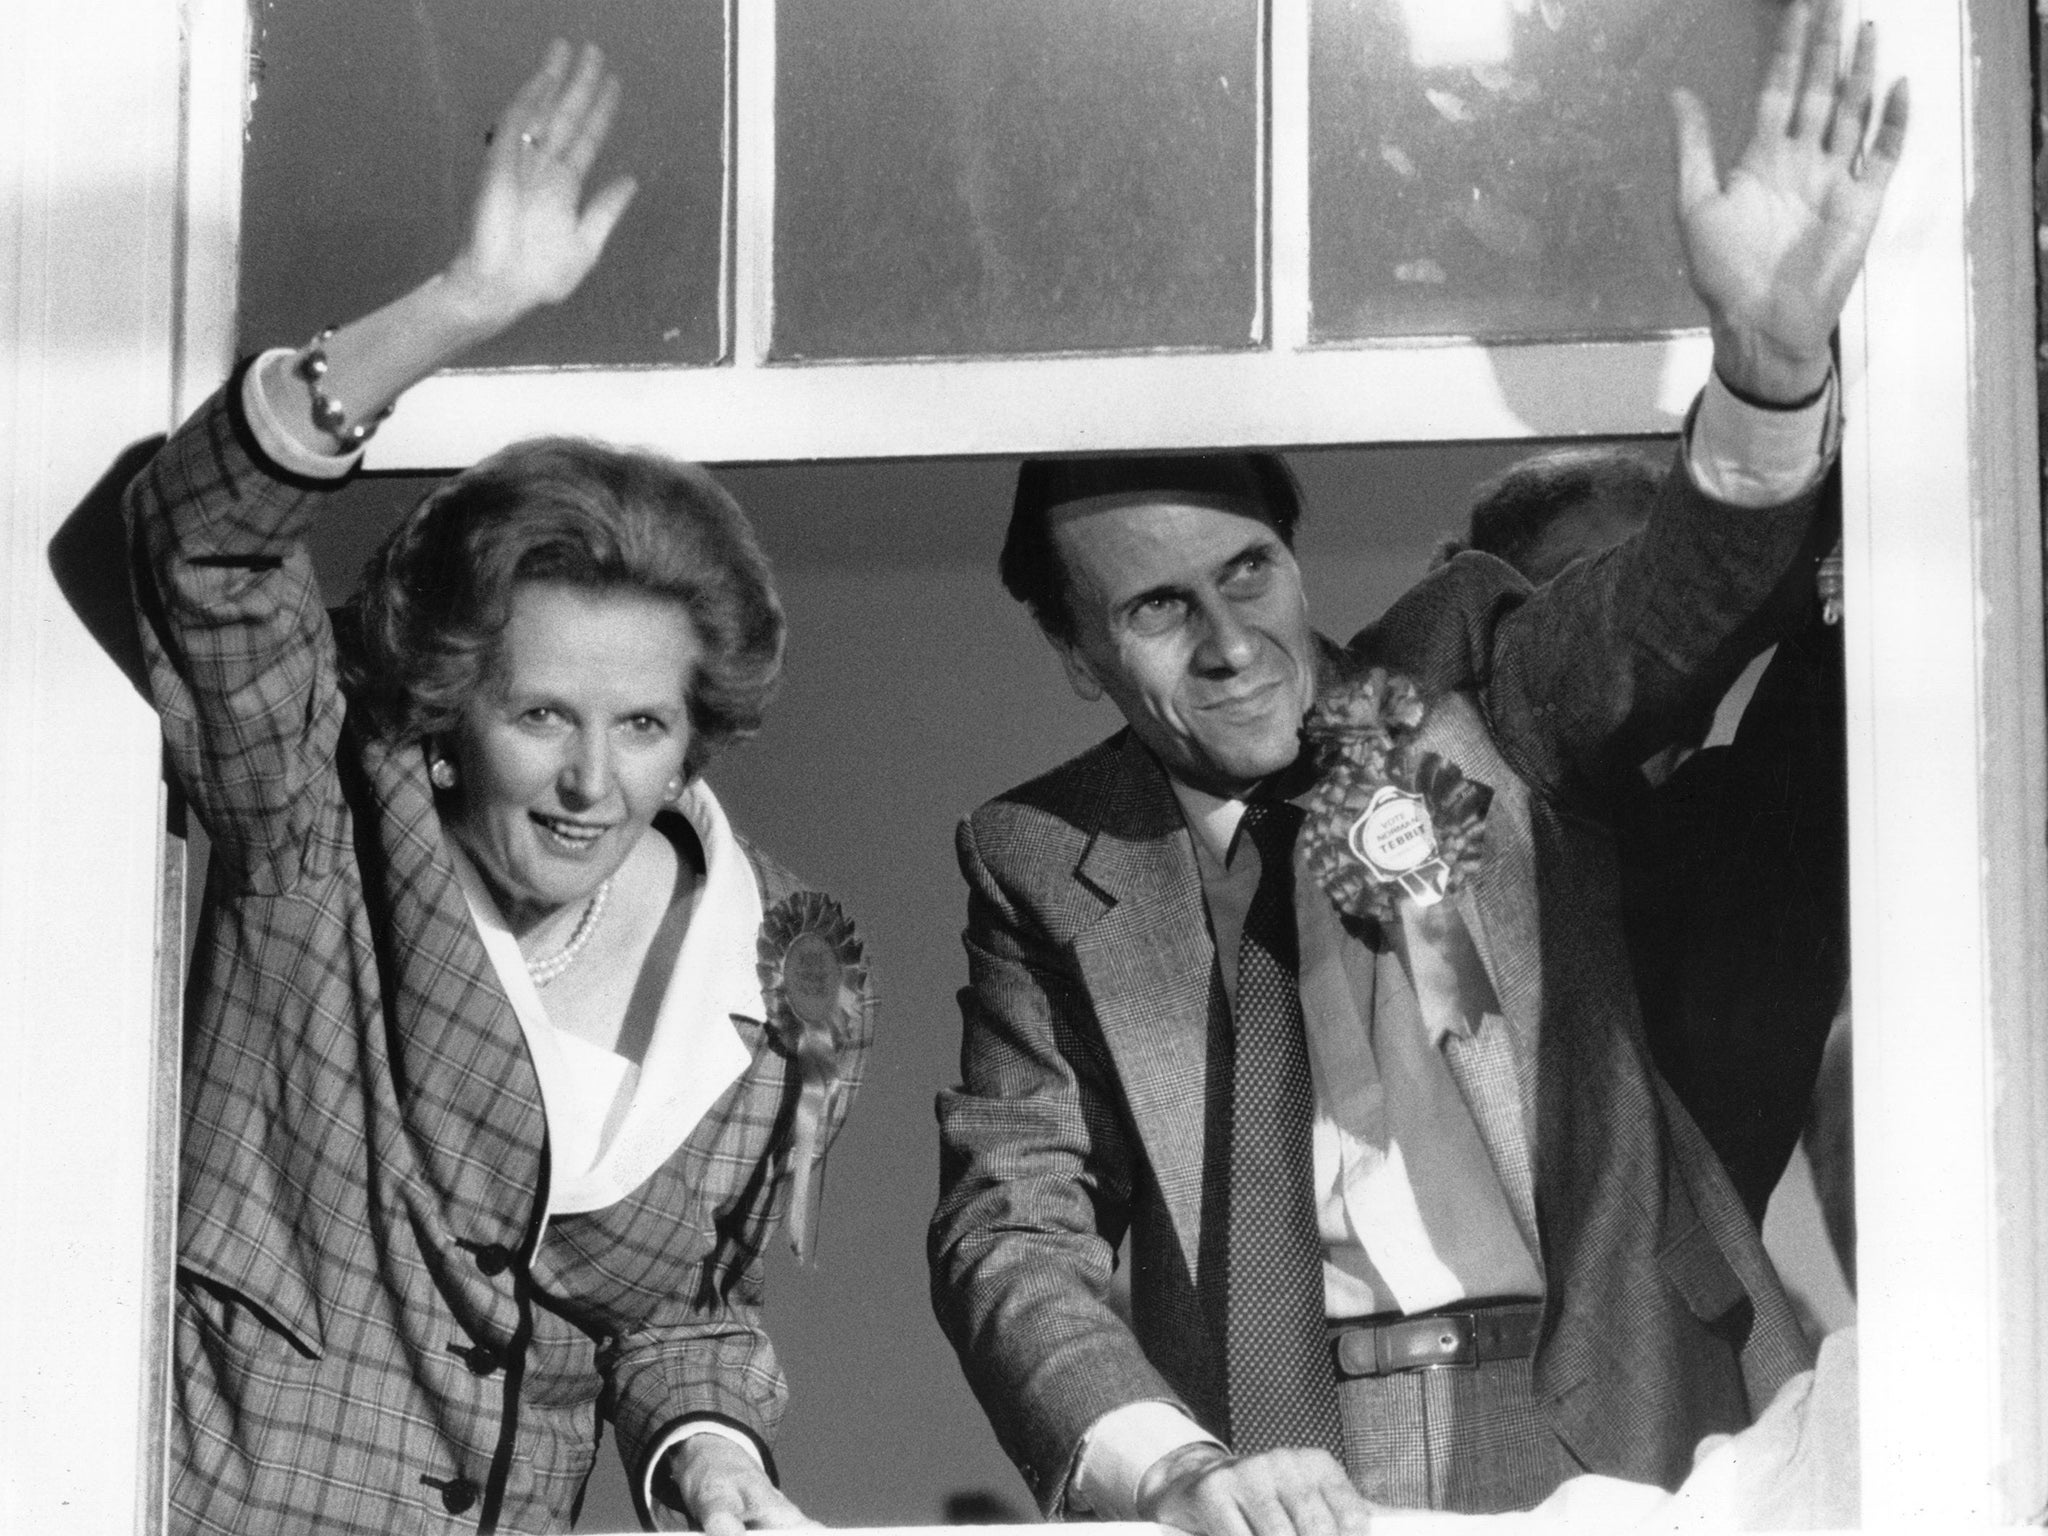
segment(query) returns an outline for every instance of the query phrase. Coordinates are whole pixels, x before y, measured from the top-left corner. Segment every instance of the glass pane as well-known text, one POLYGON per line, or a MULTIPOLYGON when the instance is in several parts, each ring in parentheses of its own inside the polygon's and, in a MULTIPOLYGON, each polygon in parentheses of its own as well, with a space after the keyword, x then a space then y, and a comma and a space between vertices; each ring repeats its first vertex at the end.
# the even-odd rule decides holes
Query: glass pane
POLYGON ((782 0, 778 25, 774 355, 779 358, 864 357, 1249 345, 1258 308, 1258 0, 1004 0, 782 0))
POLYGON ((1311 69, 1312 338, 1321 341, 1443 333, 1494 338, 1641 334, 1705 323, 1684 276, 1674 224, 1674 152, 1668 91, 1686 84, 1707 104, 1723 159, 1748 133, 1749 109, 1780 0, 1314 0, 1311 69))
POLYGON ((253 102, 245 157, 239 339, 242 348, 301 343, 313 330, 371 309, 433 273, 453 254, 466 225, 487 126, 556 36, 602 45, 625 88, 623 109, 592 183, 630 171, 641 186, 603 261, 575 296, 465 360, 466 365, 708 363, 720 357, 726 50, 722 0, 285 0, 268 0, 258 10, 253 102))

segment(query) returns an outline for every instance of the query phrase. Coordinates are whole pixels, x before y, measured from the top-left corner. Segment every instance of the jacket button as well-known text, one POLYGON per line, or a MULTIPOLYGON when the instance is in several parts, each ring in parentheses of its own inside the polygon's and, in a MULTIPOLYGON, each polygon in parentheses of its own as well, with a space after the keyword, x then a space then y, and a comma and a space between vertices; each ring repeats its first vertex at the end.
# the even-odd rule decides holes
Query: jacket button
POLYGON ((488 1344, 480 1343, 466 1344, 451 1341, 447 1349, 462 1362, 470 1372, 479 1377, 489 1376, 502 1368, 504 1362, 500 1352, 488 1344))
POLYGON ((482 1246, 475 1251, 475 1262, 480 1272, 488 1277, 495 1277, 510 1267, 513 1255, 503 1244, 491 1243, 482 1246))
POLYGON ((445 1481, 424 1475, 419 1481, 438 1491, 442 1505, 449 1514, 458 1516, 464 1513, 476 1503, 480 1490, 477 1484, 466 1477, 459 1477, 445 1481))

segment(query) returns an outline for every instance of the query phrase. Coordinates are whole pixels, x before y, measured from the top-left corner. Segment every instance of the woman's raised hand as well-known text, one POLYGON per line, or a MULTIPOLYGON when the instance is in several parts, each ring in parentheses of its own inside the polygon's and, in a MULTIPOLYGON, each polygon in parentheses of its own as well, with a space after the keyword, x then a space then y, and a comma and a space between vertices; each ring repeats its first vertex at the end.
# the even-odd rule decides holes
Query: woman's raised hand
POLYGON ((636 184, 630 175, 611 180, 585 202, 583 186, 614 121, 621 88, 594 44, 575 50, 559 39, 551 44, 541 68, 515 93, 492 130, 468 238, 444 275, 456 294, 485 323, 500 329, 535 307, 560 302, 573 292, 597 261, 610 234, 635 194, 636 184))
POLYGON ((582 188, 617 112, 621 89, 593 45, 576 52, 559 40, 552 44, 540 70, 520 88, 493 128, 468 239, 443 273, 323 338, 322 400, 315 400, 305 369, 274 355, 253 380, 280 429, 310 453, 324 454, 355 447, 363 437, 336 430, 323 417, 336 410, 345 424, 372 423, 404 390, 504 331, 532 309, 566 299, 590 271, 636 190, 632 177, 614 179, 585 202, 582 188))

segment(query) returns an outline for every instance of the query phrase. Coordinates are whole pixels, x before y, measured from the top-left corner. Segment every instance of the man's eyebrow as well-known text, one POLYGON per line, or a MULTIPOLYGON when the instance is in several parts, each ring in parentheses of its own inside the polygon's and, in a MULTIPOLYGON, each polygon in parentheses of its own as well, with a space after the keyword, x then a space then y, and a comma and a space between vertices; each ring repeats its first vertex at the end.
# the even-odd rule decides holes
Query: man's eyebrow
POLYGON ((1276 533, 1269 531, 1256 536, 1243 547, 1223 561, 1218 569, 1226 572, 1251 558, 1269 556, 1284 546, 1276 533))
POLYGON ((1186 584, 1174 582, 1163 582, 1130 595, 1115 604, 1115 611, 1121 614, 1132 611, 1148 602, 1160 599, 1177 599, 1186 595, 1186 584))

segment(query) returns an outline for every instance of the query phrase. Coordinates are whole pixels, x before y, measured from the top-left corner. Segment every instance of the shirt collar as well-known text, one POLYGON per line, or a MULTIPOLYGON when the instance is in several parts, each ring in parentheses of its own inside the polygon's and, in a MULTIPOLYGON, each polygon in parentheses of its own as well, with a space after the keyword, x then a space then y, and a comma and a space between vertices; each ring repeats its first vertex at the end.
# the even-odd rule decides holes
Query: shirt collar
POLYGON ((1198 857, 1206 866, 1220 871, 1226 868, 1246 806, 1245 799, 1219 797, 1169 777, 1169 783, 1195 841, 1198 857))
MULTIPOLYGON (((732 1024, 735 1016, 765 1023, 766 1009, 756 964, 763 905, 751 864, 710 788, 699 781, 688 786, 674 808, 694 829, 705 857, 705 877, 669 979, 631 1104, 622 1124, 587 1173, 550 1189, 550 1213, 595 1209, 622 1198, 654 1173, 750 1062, 753 1054, 732 1024)), ((489 890, 451 838, 446 843, 484 947, 515 1011, 541 1083, 543 1105, 554 1139, 590 1139, 589 1127, 572 1130, 560 1122, 568 1096, 549 1090, 561 1069, 560 1054, 545 1008, 489 890)))

